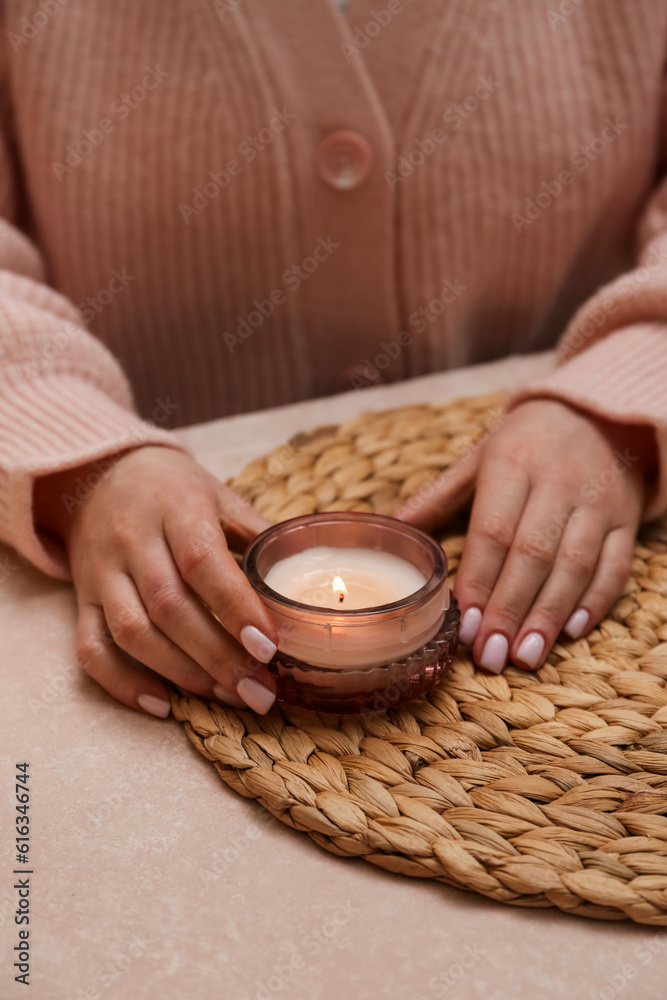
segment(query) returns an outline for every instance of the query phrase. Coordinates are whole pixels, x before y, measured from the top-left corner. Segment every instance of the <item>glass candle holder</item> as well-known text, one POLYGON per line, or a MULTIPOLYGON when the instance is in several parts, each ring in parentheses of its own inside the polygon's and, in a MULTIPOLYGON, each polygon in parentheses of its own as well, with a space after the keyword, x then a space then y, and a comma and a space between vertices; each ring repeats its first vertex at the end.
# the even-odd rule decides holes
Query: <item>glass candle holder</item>
POLYGON ((281 701, 307 709, 338 714, 385 710, 425 693, 443 678, 450 666, 456 648, 460 617, 456 600, 451 596, 447 576, 447 558, 441 547, 423 531, 390 517, 356 512, 339 512, 298 517, 272 526, 254 539, 244 558, 244 572, 273 617, 279 636, 277 652, 267 667, 277 681, 277 697, 281 701), (425 581, 422 587, 400 600, 363 608, 325 607, 300 602, 275 591, 265 581, 268 572, 283 559, 320 547, 371 549, 397 556, 417 569, 425 581))

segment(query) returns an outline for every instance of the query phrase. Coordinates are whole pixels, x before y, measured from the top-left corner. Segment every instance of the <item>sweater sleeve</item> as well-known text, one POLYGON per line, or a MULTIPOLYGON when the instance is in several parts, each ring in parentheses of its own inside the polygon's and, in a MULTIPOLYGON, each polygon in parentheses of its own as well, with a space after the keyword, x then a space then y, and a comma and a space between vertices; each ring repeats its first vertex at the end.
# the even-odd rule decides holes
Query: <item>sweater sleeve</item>
POLYGON ((12 152, 8 91, 4 77, 0 80, 0 540, 13 546, 25 558, 49 574, 64 579, 70 577, 63 555, 35 530, 32 513, 34 481, 40 476, 77 467, 148 443, 182 448, 176 437, 135 415, 129 385, 118 363, 97 338, 86 331, 77 308, 46 284, 45 264, 34 244, 25 235, 18 220, 24 216, 16 158, 12 152))
POLYGON ((562 400, 614 421, 652 426, 655 432, 659 463, 657 487, 645 512, 645 518, 656 517, 667 509, 667 177, 663 177, 648 203, 639 222, 636 267, 603 287, 577 311, 557 346, 558 367, 546 377, 526 384, 512 395, 509 402, 510 409, 527 399, 546 396, 562 400))

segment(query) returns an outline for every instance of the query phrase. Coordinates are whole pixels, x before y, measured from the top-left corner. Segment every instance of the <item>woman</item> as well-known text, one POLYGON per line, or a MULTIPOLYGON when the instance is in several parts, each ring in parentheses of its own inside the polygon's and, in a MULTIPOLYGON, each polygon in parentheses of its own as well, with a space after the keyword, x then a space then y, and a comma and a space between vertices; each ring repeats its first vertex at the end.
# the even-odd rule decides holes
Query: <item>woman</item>
POLYGON ((266 666, 275 648, 276 628, 227 551, 225 534, 242 544, 265 524, 184 452, 167 428, 370 383, 377 374, 366 360, 391 347, 386 381, 559 344, 559 369, 513 395, 505 421, 443 480, 434 496, 398 513, 428 529, 477 492, 457 584, 465 639, 480 667, 499 673, 509 661, 530 670, 540 666, 561 629, 577 637, 603 617, 624 584, 638 523, 665 509, 667 261, 660 142, 667 8, 656 0, 535 0, 391 0, 384 5, 353 0, 345 12, 332 0, 149 0, 117 3, 5 0, 4 26, 0 339, 4 353, 0 397, 0 536, 45 572, 74 581, 79 605, 78 660, 112 695, 132 708, 167 716, 169 690, 121 651, 195 692, 266 712, 275 698, 266 666))

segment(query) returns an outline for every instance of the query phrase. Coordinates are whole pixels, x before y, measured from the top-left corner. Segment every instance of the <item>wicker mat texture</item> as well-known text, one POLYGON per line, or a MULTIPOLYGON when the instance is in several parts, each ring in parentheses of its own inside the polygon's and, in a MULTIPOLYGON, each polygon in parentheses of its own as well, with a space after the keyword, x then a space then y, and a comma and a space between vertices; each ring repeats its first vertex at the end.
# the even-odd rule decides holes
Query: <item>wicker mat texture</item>
MULTIPOLYGON (((307 833, 318 845, 337 855, 359 856, 391 872, 433 879, 516 906, 549 907, 596 919, 629 919, 643 924, 667 924, 667 520, 644 528, 636 548, 631 578, 609 617, 585 638, 556 644, 545 666, 534 675, 509 666, 500 677, 476 671, 466 650, 460 651, 449 676, 428 696, 380 715, 325 716, 277 705, 264 717, 210 703, 185 693, 173 695, 173 709, 195 747, 214 765, 224 782, 241 795, 255 799, 288 826, 307 833)), ((311 512, 347 509, 390 513, 402 498, 423 486, 502 419, 502 395, 364 414, 348 423, 302 433, 264 459, 253 462, 230 484, 273 521, 311 512)), ((463 545, 464 521, 440 538, 455 571, 463 545)))

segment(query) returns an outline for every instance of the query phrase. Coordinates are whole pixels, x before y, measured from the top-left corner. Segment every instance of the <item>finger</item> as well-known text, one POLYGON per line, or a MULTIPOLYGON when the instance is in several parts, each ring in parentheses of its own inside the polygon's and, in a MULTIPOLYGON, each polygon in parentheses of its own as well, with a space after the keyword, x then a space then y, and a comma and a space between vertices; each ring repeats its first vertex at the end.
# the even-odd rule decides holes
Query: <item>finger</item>
POLYGON ((146 547, 137 558, 130 557, 129 570, 150 620, 173 644, 184 652, 209 675, 209 689, 213 678, 216 683, 215 695, 230 703, 240 702, 234 693, 240 679, 249 675, 270 688, 273 683, 269 672, 239 644, 232 637, 204 606, 195 594, 183 581, 164 539, 155 539, 146 543, 146 547), (225 692, 225 696, 219 693, 218 688, 225 692))
MULTIPOLYGON (((543 491, 533 490, 529 497, 504 565, 485 608, 479 631, 474 644, 473 655, 478 664, 493 672, 500 672, 506 664, 508 654, 522 625, 538 594, 555 567, 573 509, 565 501, 554 496, 551 488, 543 491)), ((569 592, 573 602, 590 580, 602 542, 603 532, 600 527, 595 538, 594 561, 588 576, 580 581, 578 589, 569 592)), ((534 654, 539 644, 539 637, 534 636, 525 652, 534 654)), ((564 617, 554 635, 554 639, 564 621, 564 617)))
POLYGON ((213 684, 211 676, 188 655, 157 628, 151 620, 132 579, 123 572, 115 571, 105 575, 101 591, 101 602, 108 629, 115 643, 123 650, 141 663, 189 691, 206 696, 212 694, 213 684))
MULTIPOLYGON (((513 660, 517 665, 535 669, 541 666, 581 595, 590 584, 601 556, 606 533, 605 524, 587 508, 580 507, 575 509, 567 524, 557 551, 552 570, 530 609, 524 609, 524 601, 514 601, 522 620, 518 628, 508 635, 513 660)), ((498 588, 504 585, 502 576, 498 588)))
POLYGON ((478 477, 476 494, 460 565, 458 569, 454 589, 463 613, 460 632, 461 641, 470 646, 475 642, 485 609, 501 572, 508 552, 513 542, 529 493, 528 477, 520 465, 492 457, 481 465, 478 477))
POLYGON ((242 553, 253 538, 270 526, 270 522, 246 500, 225 484, 220 483, 218 487, 220 523, 231 547, 242 553))
POLYGON ((229 632, 244 645, 248 652, 262 662, 267 663, 275 653, 278 638, 275 626, 266 608, 229 552, 220 524, 212 519, 210 510, 205 509, 197 517, 197 510, 191 509, 184 513, 179 510, 171 510, 164 520, 165 537, 182 578, 199 595, 229 632))
POLYGON ((170 712, 169 692, 165 685, 128 661, 110 638, 101 606, 88 603, 80 603, 77 627, 77 664, 87 673, 116 700, 135 710, 166 718, 170 712))
POLYGON ((576 604, 576 608, 565 624, 564 631, 570 638, 578 638, 600 622, 608 612, 621 593, 630 575, 635 541, 636 530, 629 526, 614 528, 605 538, 596 570, 590 585, 576 604))
POLYGON ((474 491, 475 479, 480 458, 481 448, 470 448, 464 456, 439 476, 434 482, 425 484, 394 512, 394 517, 428 531, 444 523, 468 502, 474 491))

